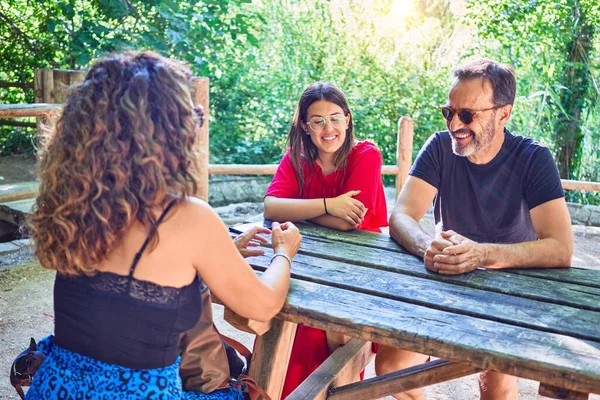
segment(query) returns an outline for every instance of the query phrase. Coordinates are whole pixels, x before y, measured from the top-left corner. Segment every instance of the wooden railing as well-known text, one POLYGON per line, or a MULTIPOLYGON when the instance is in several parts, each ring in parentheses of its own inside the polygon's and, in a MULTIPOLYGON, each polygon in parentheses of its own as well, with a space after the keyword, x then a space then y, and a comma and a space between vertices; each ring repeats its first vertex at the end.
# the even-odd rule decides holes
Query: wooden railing
MULTIPOLYGON (((0 105, 0 118, 12 118, 29 117, 44 118, 57 115, 72 86, 83 81, 86 71, 48 70, 36 70, 34 85, 36 104, 0 105)), ((195 104, 202 105, 205 111, 205 125, 198 130, 199 144, 200 171, 198 197, 208 201, 209 180, 207 176, 218 174, 251 175, 273 175, 277 168, 277 164, 252 165, 244 164, 209 164, 209 83, 208 78, 192 78, 190 85, 191 95, 195 104)), ((396 165, 383 165, 381 171, 382 175, 396 175, 396 198, 407 178, 412 162, 413 132, 414 124, 411 118, 401 117, 398 122, 396 165)), ((563 188, 569 190, 600 191, 600 183, 569 180, 562 180, 563 188)), ((27 192, 23 194, 30 198, 36 196, 36 192, 28 187, 27 192)), ((7 198, 0 189, 0 202, 7 198)))
MULTIPOLYGON (((0 89, 11 88, 17 88, 22 89, 25 93, 25 91, 30 90, 34 88, 34 84, 27 82, 12 82, 0 81, 0 89)), ((26 127, 31 128, 35 128, 37 123, 19 121, 15 121, 6 119, 0 119, 0 126, 26 127)), ((21 116, 17 116, 14 118, 18 118, 21 116)))

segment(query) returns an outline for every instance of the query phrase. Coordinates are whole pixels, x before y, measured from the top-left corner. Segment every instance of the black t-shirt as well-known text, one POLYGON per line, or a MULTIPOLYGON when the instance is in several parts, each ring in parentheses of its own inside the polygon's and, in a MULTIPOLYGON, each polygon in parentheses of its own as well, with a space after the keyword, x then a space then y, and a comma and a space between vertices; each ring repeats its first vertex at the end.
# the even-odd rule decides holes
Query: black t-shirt
POLYGON ((531 222, 530 210, 541 204, 564 196, 559 174, 549 149, 532 139, 514 135, 505 129, 505 137, 501 150, 491 162, 482 165, 472 163, 465 157, 454 154, 452 150, 451 139, 448 131, 438 132, 431 136, 421 150, 409 174, 419 178, 434 186, 438 190, 434 202, 434 215, 436 224, 441 223, 441 230, 453 230, 460 234, 477 242, 498 243, 515 243, 538 240, 531 222))

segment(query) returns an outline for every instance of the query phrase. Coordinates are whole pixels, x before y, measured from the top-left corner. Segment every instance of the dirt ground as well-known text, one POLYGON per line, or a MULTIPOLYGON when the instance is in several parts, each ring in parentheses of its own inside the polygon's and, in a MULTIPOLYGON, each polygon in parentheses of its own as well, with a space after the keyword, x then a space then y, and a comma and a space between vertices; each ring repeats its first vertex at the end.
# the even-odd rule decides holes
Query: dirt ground
POLYGON ((0 157, 0 185, 19 182, 32 181, 36 180, 36 161, 35 156, 26 154, 21 154, 17 155, 7 156, 0 157))
MULTIPOLYGON (((0 378, 0 399, 20 399, 9 383, 9 370, 15 356, 27 346, 30 337, 40 338, 53 332, 53 319, 52 290, 54 273, 40 268, 27 248, 16 253, 0 255, 0 374, 4 371, 4 378, 0 378)), ((574 226, 575 240, 575 254, 572 265, 587 268, 598 268, 600 264, 600 228, 579 226, 574 226)), ((477 376, 475 375, 445 383, 432 386, 426 389, 427 400, 466 400, 479 398, 477 376)), ((34 158, 25 156, 16 156, 9 159, 0 157, 0 185, 13 182, 33 180, 35 176, 34 158)), ((222 307, 215 305, 216 324, 222 332, 239 340, 249 347, 253 346, 253 337, 246 333, 237 331, 222 320, 222 307)), ((537 394, 538 383, 519 378, 519 398, 523 400, 544 399, 537 394)), ((372 364, 367 370, 366 377, 374 376, 372 364)), ((230 223, 235 222, 225 213, 221 216, 230 223)), ((600 395, 592 395, 589 400, 600 400, 600 395)), ((387 204, 390 211, 393 199, 387 204)), ((431 223, 429 219, 427 230, 431 229, 431 223)), ((385 400, 394 400, 391 396, 385 400)))

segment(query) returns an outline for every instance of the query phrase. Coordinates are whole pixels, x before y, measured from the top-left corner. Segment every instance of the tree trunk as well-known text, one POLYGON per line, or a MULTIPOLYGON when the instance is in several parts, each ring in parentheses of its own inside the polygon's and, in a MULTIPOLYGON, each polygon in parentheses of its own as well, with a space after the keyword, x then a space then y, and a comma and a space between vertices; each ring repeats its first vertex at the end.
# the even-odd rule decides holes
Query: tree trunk
POLYGON ((573 179, 579 165, 583 138, 581 116, 589 98, 590 76, 589 56, 592 50, 594 27, 589 20, 585 9, 578 0, 573 0, 571 7, 574 24, 573 34, 566 48, 566 66, 560 84, 566 88, 561 90, 560 101, 565 113, 561 112, 554 129, 555 141, 557 148, 556 160, 561 178, 566 179, 573 179))

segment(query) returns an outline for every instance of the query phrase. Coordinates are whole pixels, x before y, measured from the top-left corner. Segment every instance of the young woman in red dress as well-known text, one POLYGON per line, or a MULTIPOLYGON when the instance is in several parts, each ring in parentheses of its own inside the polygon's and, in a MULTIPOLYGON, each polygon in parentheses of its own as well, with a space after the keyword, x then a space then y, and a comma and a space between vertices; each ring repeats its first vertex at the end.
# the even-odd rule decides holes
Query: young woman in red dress
MULTIPOLYGON (((381 176, 382 158, 380 151, 373 143, 366 141, 355 141, 352 116, 344 93, 332 83, 318 82, 310 85, 304 90, 297 107, 288 137, 288 150, 283 157, 265 196, 264 205, 264 215, 266 219, 278 221, 296 221, 307 220, 320 225, 344 231, 357 229, 381 232, 380 228, 387 226, 387 209, 381 176)), ((326 331, 305 326, 299 324, 293 347, 282 395, 283 400, 330 355, 326 331)), ((330 334, 330 343, 336 341, 330 334)))

